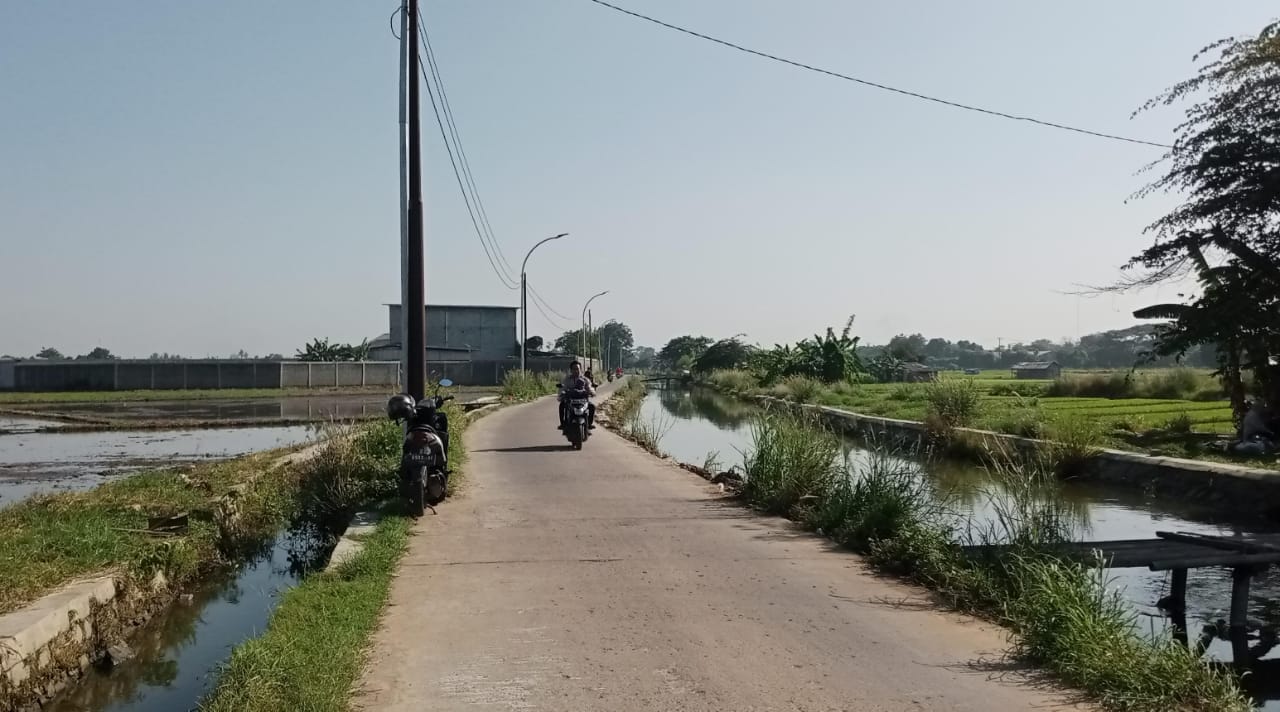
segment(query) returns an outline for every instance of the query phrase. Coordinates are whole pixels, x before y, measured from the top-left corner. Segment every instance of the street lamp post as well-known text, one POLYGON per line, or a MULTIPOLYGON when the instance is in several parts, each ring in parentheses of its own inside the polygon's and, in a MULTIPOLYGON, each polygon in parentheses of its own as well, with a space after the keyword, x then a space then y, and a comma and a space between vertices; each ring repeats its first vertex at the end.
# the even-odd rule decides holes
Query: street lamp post
POLYGON ((608 294, 610 290, 605 290, 589 298, 584 306, 582 313, 582 327, 580 331, 581 335, 581 354, 590 358, 589 354, 586 353, 589 346, 589 342, 587 334, 587 317, 588 309, 592 301, 601 296, 608 294))
POLYGON ((569 234, 562 233, 544 239, 535 244, 527 253, 522 263, 521 274, 521 308, 522 330, 520 349, 521 357, 521 370, 526 371, 526 362, 528 337, 527 328, 527 289, 526 268, 529 258, 538 247, 547 242, 565 237, 569 234))

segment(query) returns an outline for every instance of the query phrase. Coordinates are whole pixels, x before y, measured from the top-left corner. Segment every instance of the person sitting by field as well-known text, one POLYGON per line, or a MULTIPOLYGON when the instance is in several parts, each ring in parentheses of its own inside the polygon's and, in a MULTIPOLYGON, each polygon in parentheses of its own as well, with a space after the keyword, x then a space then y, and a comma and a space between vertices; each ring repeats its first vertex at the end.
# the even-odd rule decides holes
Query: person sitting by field
POLYGON ((1242 421, 1241 432, 1241 440, 1232 446, 1232 451, 1237 454, 1249 454, 1262 455, 1275 451, 1276 437, 1270 425, 1271 416, 1270 409, 1258 399, 1248 403, 1248 409, 1242 421))

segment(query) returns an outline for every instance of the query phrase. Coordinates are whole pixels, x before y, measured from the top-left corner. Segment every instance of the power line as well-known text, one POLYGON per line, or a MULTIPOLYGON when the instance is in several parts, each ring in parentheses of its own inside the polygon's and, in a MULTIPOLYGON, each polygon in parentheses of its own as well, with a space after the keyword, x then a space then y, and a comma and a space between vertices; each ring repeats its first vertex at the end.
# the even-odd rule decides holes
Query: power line
POLYGON ((442 137, 453 168, 454 173, 476 233, 494 272, 508 289, 517 289, 519 285, 513 285, 498 266, 480 228, 456 160, 446 132, 445 123, 440 114, 427 72, 426 68, 420 57, 418 63, 426 84, 427 90, 442 137))
POLYGON ((596 4, 657 25, 753 55, 792 66, 902 95, 951 107, 1017 121, 1022 121, 1048 127, 1106 139, 1171 149, 1172 145, 1099 132, 1029 117, 1021 116, 947 100, 862 79, 749 48, 676 25, 600 0, 588 0, 596 4))
MULTIPOLYGON (((565 332, 570 331, 570 329, 550 316, 543 307, 543 303, 540 303, 540 298, 534 298, 533 304, 551 326, 565 332)), ((530 286, 530 291, 532 294, 532 289, 530 286)), ((546 305, 548 309, 551 306, 546 305)))
POLYGON ((549 304, 547 300, 534 290, 531 285, 527 287, 529 292, 534 295, 535 299, 540 300, 545 307, 550 310, 562 319, 568 320, 572 318, 564 315, 556 310, 549 304))
POLYGON ((442 73, 436 60, 425 23, 419 23, 419 29, 422 41, 426 50, 427 61, 440 93, 442 109, 456 148, 463 175, 471 189, 473 199, 481 225, 486 230, 490 245, 509 282, 517 284, 518 278, 512 275, 515 271, 505 256, 491 226, 463 145, 460 136, 443 81, 442 73))

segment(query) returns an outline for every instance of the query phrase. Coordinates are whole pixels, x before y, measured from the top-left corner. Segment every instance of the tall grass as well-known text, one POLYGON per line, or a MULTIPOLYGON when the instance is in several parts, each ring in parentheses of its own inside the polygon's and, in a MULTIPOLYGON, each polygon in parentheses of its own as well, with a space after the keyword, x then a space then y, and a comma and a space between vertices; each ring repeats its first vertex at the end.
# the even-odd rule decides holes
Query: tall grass
POLYGON ((773 395, 800 403, 813 403, 823 390, 823 384, 818 380, 805 376, 793 375, 785 378, 773 388, 773 395))
POLYGON ((732 394, 745 395, 754 391, 760 384, 755 374, 750 371, 742 369, 727 369, 713 372, 707 376, 707 382, 715 388, 732 394))
POLYGON ((1045 395, 1051 397, 1093 397, 1115 399, 1135 398, 1152 399, 1212 400, 1223 397, 1222 387, 1209 376, 1184 367, 1143 372, 1123 372, 1068 374, 1061 377, 1048 386, 1045 395))
POLYGON ((978 415, 981 395, 975 384, 969 379, 944 379, 929 384, 925 391, 928 413, 948 428, 968 427, 978 415))
POLYGON ((1049 453, 1059 474, 1075 474, 1091 459, 1097 456, 1101 451, 1104 435, 1101 424, 1097 419, 1082 415, 1061 415, 1050 424, 1047 434, 1050 441, 1049 453))
POLYGON ((824 496, 835 482, 846 477, 841 460, 841 444, 838 436, 812 418, 781 414, 765 414, 757 417, 751 427, 751 445, 744 458, 746 477, 744 496, 752 503, 767 512, 775 514, 792 515, 802 503, 812 504, 812 498, 824 496))
POLYGON ((1209 666, 1163 633, 1153 638, 1137 634, 1133 614, 1116 593, 1109 591, 1101 569, 1059 557, 1055 546, 1074 538, 1081 526, 1081 513, 1059 495, 1057 479, 1048 465, 1016 464, 1008 457, 992 471, 998 489, 989 493, 993 515, 982 527, 969 523, 964 542, 1013 545, 1005 554, 967 555, 960 546, 959 522, 948 501, 935 493, 921 471, 882 451, 851 473, 842 462, 838 439, 818 422, 793 415, 766 414, 753 423, 744 496, 754 505, 769 512, 790 515, 850 548, 867 553, 873 566, 905 576, 937 590, 956 607, 996 619, 1013 630, 1014 652, 1094 696, 1110 709, 1132 712, 1244 712, 1251 707, 1232 677, 1209 666))
POLYGON ((519 369, 515 369, 504 374, 501 390, 501 394, 504 398, 516 400, 528 400, 556 392, 557 379, 549 373, 543 372, 536 373, 519 369))
POLYGON ((661 414, 653 414, 649 420, 643 420, 638 409, 632 412, 626 422, 625 433, 634 441, 650 452, 659 455, 661 441, 674 424, 674 418, 661 414))

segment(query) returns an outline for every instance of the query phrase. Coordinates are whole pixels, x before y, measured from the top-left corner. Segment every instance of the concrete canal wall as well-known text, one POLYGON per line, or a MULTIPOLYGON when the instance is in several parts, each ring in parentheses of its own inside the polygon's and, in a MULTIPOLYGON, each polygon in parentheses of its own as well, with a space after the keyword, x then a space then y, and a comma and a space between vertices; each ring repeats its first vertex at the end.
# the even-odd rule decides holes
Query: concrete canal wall
MULTIPOLYGON (((1141 489, 1156 495, 1193 501, 1234 511, 1259 515, 1280 521, 1280 472, 1234 464, 1148 455, 1120 450, 1102 449, 1086 463, 1077 477, 1103 483, 1141 489)), ((766 396, 758 396, 757 400, 771 406, 804 411, 816 414, 838 431, 861 438, 925 447, 928 437, 924 423, 865 415, 826 406, 801 405, 766 396)), ((1032 452, 1051 446, 1050 442, 982 430, 963 428, 956 430, 991 448, 1002 448, 1010 452, 1032 452)))

